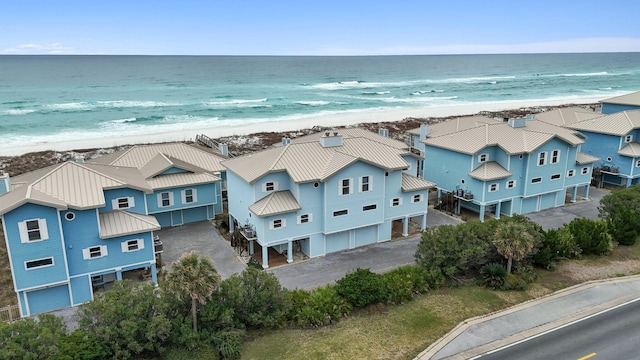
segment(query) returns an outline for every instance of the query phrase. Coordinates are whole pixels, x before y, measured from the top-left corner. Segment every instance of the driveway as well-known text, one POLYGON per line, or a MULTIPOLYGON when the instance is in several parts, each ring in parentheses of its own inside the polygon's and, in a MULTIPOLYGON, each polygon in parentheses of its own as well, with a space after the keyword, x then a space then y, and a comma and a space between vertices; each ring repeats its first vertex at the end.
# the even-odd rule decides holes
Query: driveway
POLYGON ((566 205, 561 207, 553 208, 533 213, 525 214, 528 218, 542 226, 544 230, 554 229, 559 228, 577 218, 598 219, 598 207, 601 199, 610 192, 610 190, 594 188, 590 188, 589 195, 589 200, 579 200, 575 203, 566 205))

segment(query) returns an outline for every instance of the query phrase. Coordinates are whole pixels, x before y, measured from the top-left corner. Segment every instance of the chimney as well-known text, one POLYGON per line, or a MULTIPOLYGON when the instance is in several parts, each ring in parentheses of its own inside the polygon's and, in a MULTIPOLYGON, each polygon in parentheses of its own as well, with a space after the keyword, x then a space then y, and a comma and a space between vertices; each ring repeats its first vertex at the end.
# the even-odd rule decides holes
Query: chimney
POLYGON ((510 118, 508 121, 508 125, 514 128, 519 128, 526 127, 527 118, 510 118))
POLYGON ((218 146, 218 150, 223 156, 227 156, 229 155, 228 146, 227 144, 219 143, 218 146))
POLYGON ((287 137, 282 137, 282 145, 285 146, 291 144, 291 139, 287 137))
POLYGON ((2 171, 0 171, 0 195, 9 192, 10 188, 10 179, 9 174, 2 171))
POLYGON ((324 135, 320 137, 320 144, 325 148, 342 146, 343 142, 343 140, 342 135, 341 135, 336 131, 331 132, 327 131, 324 135))
POLYGON ((378 131, 378 134, 381 136, 387 137, 389 136, 389 132, 388 129, 384 128, 380 128, 378 131))
POLYGON ((420 136, 419 140, 421 141, 426 139, 430 132, 430 128, 429 125, 425 124, 421 124, 420 127, 420 136))

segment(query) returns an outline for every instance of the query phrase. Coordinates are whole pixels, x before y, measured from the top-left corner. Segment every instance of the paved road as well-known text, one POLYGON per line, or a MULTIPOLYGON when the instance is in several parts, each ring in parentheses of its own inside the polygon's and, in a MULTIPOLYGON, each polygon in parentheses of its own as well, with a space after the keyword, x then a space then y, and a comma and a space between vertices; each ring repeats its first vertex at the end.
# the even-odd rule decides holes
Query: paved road
POLYGON ((505 359, 531 360, 538 359, 584 359, 588 357, 592 359, 638 359, 640 355, 638 348, 640 340, 640 301, 640 297, 631 302, 619 307, 608 309, 598 315, 582 319, 534 338, 526 339, 515 345, 500 349, 489 354, 479 356, 472 359, 492 360, 505 359))

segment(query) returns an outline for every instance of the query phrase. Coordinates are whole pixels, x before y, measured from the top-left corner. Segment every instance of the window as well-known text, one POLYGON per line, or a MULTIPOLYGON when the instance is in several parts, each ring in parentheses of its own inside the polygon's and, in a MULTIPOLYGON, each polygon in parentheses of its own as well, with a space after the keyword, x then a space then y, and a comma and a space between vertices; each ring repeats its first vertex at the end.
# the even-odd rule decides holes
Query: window
POLYGON ((197 193, 196 189, 186 189, 182 190, 182 200, 183 204, 193 203, 197 201, 197 193))
POLYGON ((36 268, 41 267, 51 266, 55 264, 52 257, 48 257, 50 258, 46 258, 35 260, 25 262, 25 269, 28 270, 36 268))
POLYGON ((494 192, 498 190, 499 188, 499 184, 497 183, 493 183, 489 185, 489 190, 487 191, 491 192, 494 192))
POLYGON ((269 225, 270 225, 269 228, 273 230, 273 229, 277 229, 286 227, 286 219, 275 219, 271 221, 269 225))
POLYGON ((554 174, 550 176, 551 180, 557 180, 561 178, 561 174, 554 174))
POLYGON ((611 162, 612 160, 612 158, 611 157, 607 157, 606 160, 607 162, 611 162))
POLYGON ((559 163, 560 159, 560 150, 554 150, 552 151, 551 160, 551 164, 554 164, 559 163))
POLYGON ((636 163, 635 167, 636 165, 636 167, 640 167, 640 160, 637 160, 636 163))
POLYGON ((135 206, 135 202, 133 197, 121 197, 112 200, 112 207, 114 210, 121 209, 127 209, 135 206))
POLYGON ((169 192, 163 192, 159 194, 158 195, 158 201, 159 207, 165 207, 172 206, 173 204, 173 193, 169 192))
POLYGON ((300 224, 308 223, 312 222, 312 215, 310 214, 302 214, 298 216, 297 223, 300 224))
POLYGON ((313 186, 314 188, 318 188, 319 186, 319 182, 314 182, 313 186))
POLYGON ((360 179, 360 191, 362 192, 366 192, 371 191, 371 180, 370 176, 362 176, 360 179))
POLYGON ((422 201, 422 194, 416 194, 412 196, 412 203, 417 203, 422 201))
POLYGON ((633 138, 633 135, 626 135, 625 138, 625 143, 629 143, 632 142, 633 138))
POLYGON ((483 154, 479 154, 478 157, 478 162, 486 162, 488 160, 489 156, 488 154, 484 153, 483 154))
POLYGON ((67 221, 71 221, 75 219, 75 213, 71 212, 66 212, 64 216, 67 221))
POLYGON ((401 198, 394 198, 392 199, 391 200, 391 207, 393 207, 400 206, 402 203, 401 198))
POLYGON ((506 188, 509 189, 515 188, 516 184, 516 181, 514 180, 509 180, 506 184, 506 188))
POLYGON ((531 183, 539 183, 543 180, 542 179, 541 177, 535 177, 537 178, 532 178, 531 181, 531 183))
POLYGON ((575 174, 575 170, 571 169, 572 170, 568 170, 567 175, 567 177, 573 177, 575 174))
POLYGON ((589 172, 589 168, 587 167, 583 167, 581 170, 581 174, 584 175, 588 174, 589 172))
POLYGON ((26 243, 31 242, 44 240, 48 239, 48 233, 45 219, 31 219, 18 223, 19 231, 22 243, 26 243))
POLYGON ((363 206, 363 211, 369 211, 377 209, 377 204, 370 204, 372 205, 367 205, 363 206))
POLYGON ((143 239, 133 239, 135 240, 130 240, 122 242, 121 245, 121 249, 123 253, 127 252, 131 252, 144 249, 144 243, 143 239))
POLYGON ((334 217, 346 215, 348 214, 348 209, 346 209, 342 210, 334 211, 333 214, 334 217))
POLYGON ((340 191, 339 195, 348 195, 352 193, 351 184, 351 179, 342 179, 340 183, 340 191))
POLYGON ((263 187, 263 191, 266 192, 270 192, 275 191, 278 189, 278 185, 277 182, 273 181, 269 182, 264 183, 263 187))
POLYGON ((102 245, 100 246, 96 246, 83 249, 83 259, 87 260, 92 259, 103 257, 108 255, 107 248, 106 246, 102 245))
POLYGON ((538 155, 538 166, 542 166, 546 164, 546 162, 547 152, 540 152, 538 155))

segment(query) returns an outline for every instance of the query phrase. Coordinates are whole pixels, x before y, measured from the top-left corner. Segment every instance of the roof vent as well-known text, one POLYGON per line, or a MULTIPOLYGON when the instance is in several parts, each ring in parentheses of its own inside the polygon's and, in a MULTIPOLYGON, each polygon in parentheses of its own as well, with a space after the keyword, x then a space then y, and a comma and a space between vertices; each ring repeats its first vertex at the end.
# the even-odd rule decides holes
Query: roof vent
POLYGON ((514 128, 519 128, 526 127, 527 119, 528 118, 510 118, 508 121, 508 125, 514 128))
POLYGON ((327 131, 323 134, 325 135, 320 137, 320 143, 324 148, 342 146, 343 142, 343 138, 341 134, 340 136, 336 130, 332 133, 327 131))

